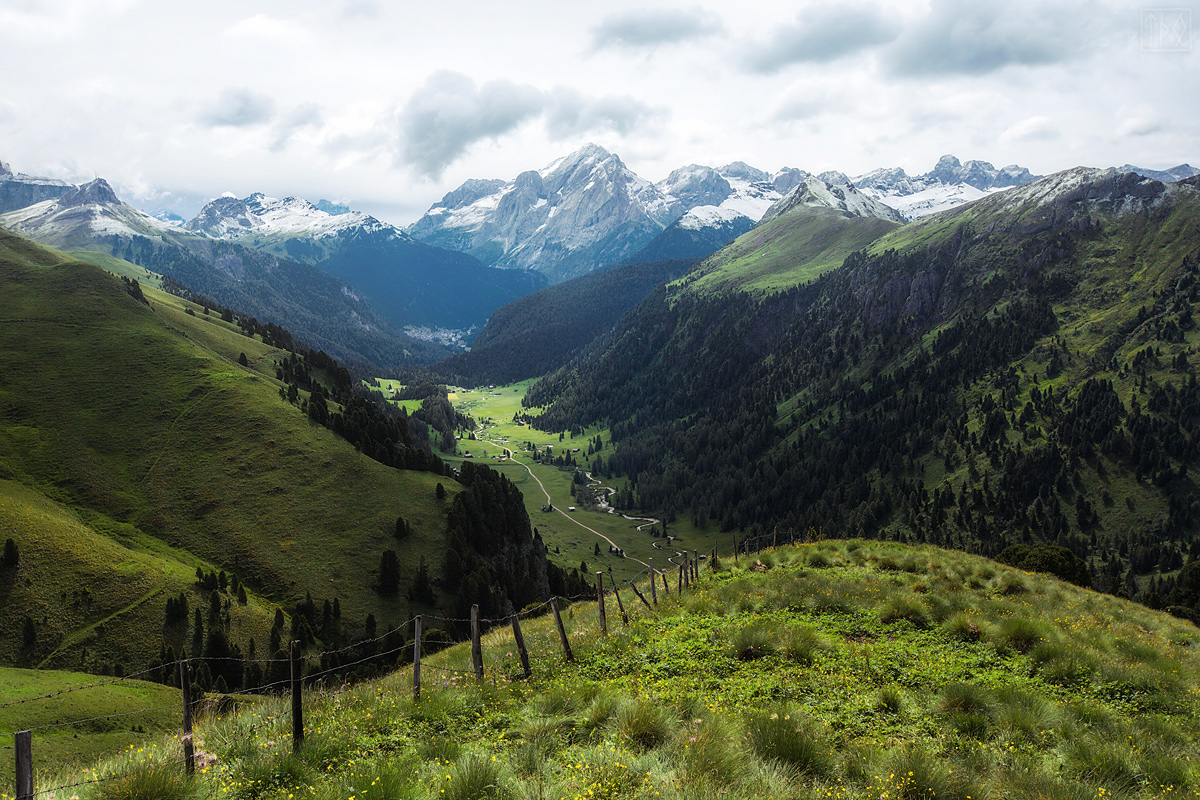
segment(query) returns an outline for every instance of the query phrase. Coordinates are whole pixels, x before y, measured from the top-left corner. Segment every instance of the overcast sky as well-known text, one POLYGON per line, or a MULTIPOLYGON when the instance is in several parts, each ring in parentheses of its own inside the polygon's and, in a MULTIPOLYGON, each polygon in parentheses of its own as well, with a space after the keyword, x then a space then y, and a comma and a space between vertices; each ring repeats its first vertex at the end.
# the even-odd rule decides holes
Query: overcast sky
POLYGON ((602 3, 354 0, 170 3, 135 0, 3 0, 0 15, 0 158, 18 171, 79 181, 105 176, 126 200, 148 210, 171 209, 191 217, 206 199, 225 193, 337 199, 399 225, 411 223, 433 202, 468 178, 512 178, 593 141, 616 153, 639 174, 654 182, 689 162, 719 166, 738 159, 770 172, 785 166, 858 174, 880 166, 902 166, 912 175, 928 171, 943 153, 1050 172, 1074 166, 1140 165, 1159 169, 1186 161, 1200 165, 1200 69, 1196 3, 1058 2, 1023 0, 792 2, 602 3))

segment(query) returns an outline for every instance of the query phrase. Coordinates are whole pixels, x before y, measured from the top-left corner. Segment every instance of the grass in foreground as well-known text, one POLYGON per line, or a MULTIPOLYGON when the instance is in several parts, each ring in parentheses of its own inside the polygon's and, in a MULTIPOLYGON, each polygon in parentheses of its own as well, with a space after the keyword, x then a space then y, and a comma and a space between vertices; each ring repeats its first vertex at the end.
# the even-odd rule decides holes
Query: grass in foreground
MULTIPOLYGON (((658 607, 601 636, 591 607, 575 606, 566 619, 578 662, 563 665, 551 618, 528 619, 524 631, 535 661, 533 681, 509 681, 516 668, 510 635, 497 629, 483 639, 488 674, 482 685, 449 670, 466 670, 470 651, 460 645, 427 660, 436 680, 413 702, 410 672, 316 697, 306 713, 311 728, 300 753, 291 754, 286 698, 201 724, 198 734, 208 767, 176 796, 255 798, 718 798, 948 798, 1013 797, 1066 798, 1200 796, 1196 741, 1200 735, 1200 634, 1194 626, 1135 605, 960 553, 851 540, 764 552, 733 567, 727 558, 682 599, 673 594, 658 607), (1007 595, 1003 587, 1018 578, 1027 590, 1007 595), (748 659, 741 645, 758 642, 748 659)), ((174 740, 98 766, 98 772, 146 773, 178 756, 174 740)), ((108 782, 80 792, 82 798, 142 797, 108 782)), ((73 776, 47 774, 39 779, 46 788, 73 776)))

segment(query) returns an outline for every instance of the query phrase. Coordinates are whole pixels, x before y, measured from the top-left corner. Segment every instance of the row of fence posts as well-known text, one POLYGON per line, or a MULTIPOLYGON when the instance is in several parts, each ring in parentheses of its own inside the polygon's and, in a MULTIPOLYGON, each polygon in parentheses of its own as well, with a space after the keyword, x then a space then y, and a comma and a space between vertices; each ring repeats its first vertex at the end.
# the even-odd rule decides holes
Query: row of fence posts
MULTIPOLYGON (((290 684, 293 750, 299 750, 304 740, 303 700, 303 661, 298 640, 290 641, 290 684)), ((16 790, 15 800, 34 800, 34 792, 31 731, 15 732, 16 790)), ((188 775, 195 774, 195 760, 192 721, 191 675, 188 661, 178 662, 183 710, 182 725, 182 738, 185 768, 188 775)), ((481 639, 479 605, 472 605, 470 623, 472 667, 476 680, 484 680, 481 639)), ((421 689, 421 662, 422 616, 414 618, 413 665, 413 698, 419 700, 421 689)), ((700 577, 697 551, 693 550, 692 556, 679 565, 677 592, 681 593, 700 577)), ((513 613, 510 620, 525 680, 533 676, 518 614, 513 613)), ((561 616, 556 596, 549 600, 566 661, 574 662, 574 655, 561 616)), ((597 603, 600 627, 603 634, 608 633, 603 572, 596 572, 597 603)), ((658 599, 655 576, 661 574, 664 595, 669 595, 670 589, 666 571, 657 572, 650 557, 649 562, 651 600, 657 605, 658 599)), ((612 591, 624 624, 628 625, 628 617, 615 581, 612 591)), ((653 605, 630 579, 629 584, 635 594, 648 609, 653 605)), ((717 555, 714 547, 712 558, 717 555)))

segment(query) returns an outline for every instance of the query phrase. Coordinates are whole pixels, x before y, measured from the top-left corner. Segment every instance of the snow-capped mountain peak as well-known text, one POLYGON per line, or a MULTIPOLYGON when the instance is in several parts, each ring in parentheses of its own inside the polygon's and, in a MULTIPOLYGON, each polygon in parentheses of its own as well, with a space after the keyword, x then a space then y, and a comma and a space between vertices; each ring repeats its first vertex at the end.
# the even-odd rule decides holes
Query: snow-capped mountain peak
POLYGON ((910 176, 901 168, 885 168, 877 169, 854 178, 852 183, 864 193, 900 211, 906 219, 914 219, 979 199, 995 191, 1032 182, 1041 176, 1032 175, 1027 168, 1012 164, 997 170, 987 161, 971 160, 964 163, 952 155, 943 155, 930 172, 917 176, 910 176))
MULTIPOLYGON (((896 222, 904 222, 903 217, 894 209, 861 192, 849 183, 835 183, 818 176, 809 176, 785 197, 773 205, 763 217, 764 222, 800 207, 829 208, 851 217, 875 217, 896 222)), ((831 177, 846 178, 840 172, 831 177)))
POLYGON ((297 197, 274 198, 257 191, 244 199, 227 196, 218 197, 208 203, 197 216, 183 226, 187 231, 212 238, 235 239, 249 235, 264 237, 276 236, 326 239, 351 235, 384 235, 390 238, 408 238, 402 231, 367 214, 353 211, 335 214, 325 211, 308 201, 297 197))

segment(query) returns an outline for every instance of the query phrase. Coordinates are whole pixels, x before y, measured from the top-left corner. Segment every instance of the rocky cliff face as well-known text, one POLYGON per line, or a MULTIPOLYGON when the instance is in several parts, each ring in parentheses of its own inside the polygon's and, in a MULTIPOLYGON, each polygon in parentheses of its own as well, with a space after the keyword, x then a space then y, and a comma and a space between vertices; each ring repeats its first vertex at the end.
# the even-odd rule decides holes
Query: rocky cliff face
POLYGON ((74 188, 71 184, 58 180, 15 173, 8 163, 0 161, 0 213, 21 209, 48 200, 56 199, 69 192, 74 188))

